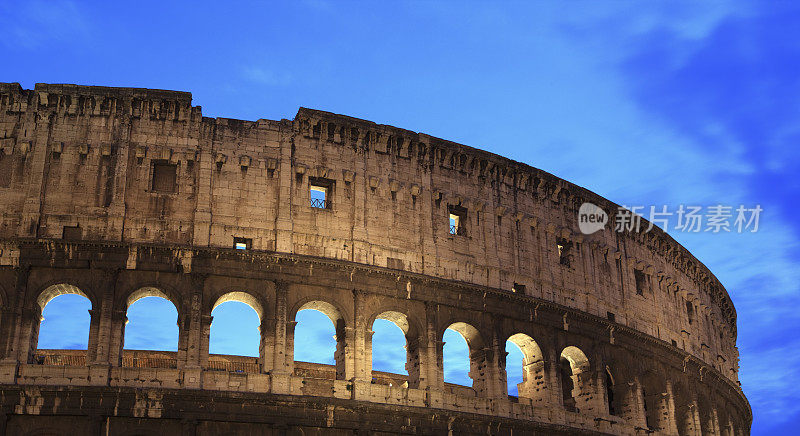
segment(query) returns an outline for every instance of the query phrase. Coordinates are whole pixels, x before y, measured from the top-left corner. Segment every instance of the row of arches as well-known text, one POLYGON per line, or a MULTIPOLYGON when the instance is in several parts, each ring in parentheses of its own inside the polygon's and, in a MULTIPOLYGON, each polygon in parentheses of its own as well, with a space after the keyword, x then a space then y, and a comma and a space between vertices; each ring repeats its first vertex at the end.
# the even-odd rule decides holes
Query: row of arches
MULTIPOLYGON (((564 347, 557 356, 546 357, 536 340, 524 333, 514 333, 507 338, 503 353, 492 357, 486 341, 479 331, 469 323, 459 321, 449 324, 440 337, 440 365, 444 382, 470 387, 478 396, 486 396, 494 388, 516 401, 526 400, 534 404, 559 402, 566 410, 581 412, 592 410, 633 420, 642 415, 645 426, 652 429, 666 429, 673 423, 681 434, 692 434, 699 429, 705 434, 725 434, 732 426, 725 416, 715 416, 707 399, 690 397, 684 385, 671 386, 655 373, 636 378, 610 364, 598 369, 579 347, 572 345, 564 347), (502 378, 497 386, 487 377, 494 374, 502 378), (502 370, 493 374, 488 368, 494 362, 502 370)), ((345 354, 349 335, 344 316, 336 306, 325 301, 309 300, 294 311, 293 360, 334 365, 337 379, 344 379, 347 372, 345 354)), ((407 376, 407 387, 416 387, 420 380, 420 327, 399 311, 384 311, 371 318, 366 340, 371 366, 367 371, 383 371, 407 376)), ((211 309, 209 352, 213 354, 231 354, 258 357, 264 354, 261 327, 264 309, 257 299, 247 292, 231 291, 218 298, 211 309)), ((75 286, 60 284, 46 288, 36 301, 42 309, 42 320, 38 333, 38 348, 86 349, 89 341, 89 311, 93 308, 88 296, 75 286), (75 316, 77 312, 87 314, 81 319, 75 316)), ((127 324, 124 331, 124 348, 176 351, 178 347, 178 310, 167 294, 154 287, 142 287, 127 297, 127 324)))

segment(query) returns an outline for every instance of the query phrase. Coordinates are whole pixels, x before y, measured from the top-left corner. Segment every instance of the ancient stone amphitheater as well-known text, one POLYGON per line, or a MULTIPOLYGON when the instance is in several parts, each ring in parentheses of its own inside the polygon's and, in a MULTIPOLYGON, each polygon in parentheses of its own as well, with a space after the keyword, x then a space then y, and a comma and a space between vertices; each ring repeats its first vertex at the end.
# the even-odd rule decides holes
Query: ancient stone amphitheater
POLYGON ((617 206, 589 191, 525 164, 427 135, 302 107, 293 119, 247 121, 204 117, 187 92, 42 84, 28 91, 15 84, 0 84, 0 306, 0 434, 249 434, 503 434, 613 434, 748 435, 752 413, 737 380, 736 312, 723 286, 708 269, 662 230, 619 233, 609 229, 585 236, 578 230, 577 209, 589 201, 612 213, 617 206), (128 305, 147 295, 170 300, 178 310, 178 352, 125 351, 123 342, 128 305), (92 303, 88 351, 37 349, 41 312, 51 299, 66 292, 86 296, 92 303), (260 354, 257 358, 209 355, 211 312, 216 305, 231 299, 249 304, 260 316, 260 354), (335 366, 294 362, 295 313, 310 308, 324 312, 336 325, 335 366), (372 326, 375 319, 388 319, 406 332, 407 376, 372 372, 372 326), (443 332, 449 328, 463 335, 469 346, 471 387, 452 385, 443 381, 443 332), (505 341, 510 340, 524 352, 523 377, 517 398, 507 394, 505 341))

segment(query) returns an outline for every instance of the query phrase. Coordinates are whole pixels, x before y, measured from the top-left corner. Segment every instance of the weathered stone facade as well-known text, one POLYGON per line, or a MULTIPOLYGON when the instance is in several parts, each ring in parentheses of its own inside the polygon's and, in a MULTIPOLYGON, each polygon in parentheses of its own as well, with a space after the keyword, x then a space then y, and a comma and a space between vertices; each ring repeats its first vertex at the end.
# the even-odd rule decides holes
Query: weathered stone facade
POLYGON ((0 84, 0 306, 0 429, 9 434, 85 433, 396 434, 749 434, 751 410, 737 382, 736 313, 723 285, 691 254, 658 228, 648 233, 599 232, 588 236, 577 233, 577 208, 586 201, 616 211, 616 204, 542 171, 493 154, 425 135, 302 107, 292 121, 205 119, 186 92, 39 84, 27 91, 16 84, 0 84), (179 351, 134 357, 122 349, 127 306, 150 294, 169 299, 179 311, 179 351), (84 294, 92 303, 89 348, 85 353, 36 350, 41 311, 50 299, 63 293, 84 294), (248 303, 261 317, 260 358, 208 355, 211 312, 218 303, 232 299, 248 303), (306 307, 321 310, 337 325, 336 367, 300 365, 293 361, 295 314, 306 307), (377 317, 393 321, 406 332, 408 377, 372 373, 371 325, 377 317), (443 382, 442 337, 448 326, 462 334, 470 346, 472 388, 443 382), (506 394, 505 340, 519 345, 526 359, 518 399, 506 394), (326 193, 324 203, 310 201, 311 185, 326 193))

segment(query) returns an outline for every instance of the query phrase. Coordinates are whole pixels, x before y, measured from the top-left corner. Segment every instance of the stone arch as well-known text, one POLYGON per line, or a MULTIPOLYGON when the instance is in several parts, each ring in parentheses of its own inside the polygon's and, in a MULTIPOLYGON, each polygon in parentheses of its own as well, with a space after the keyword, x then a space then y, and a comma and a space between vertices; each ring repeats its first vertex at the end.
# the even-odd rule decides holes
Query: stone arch
POLYGON ((92 303, 92 307, 95 307, 94 299, 86 292, 74 284, 65 282, 57 282, 47 286, 37 295, 36 302, 40 309, 43 310, 48 303, 58 296, 70 294, 79 295, 87 299, 92 303))
POLYGON ((178 336, 177 349, 180 355, 181 346, 181 342, 186 340, 185 335, 181 334, 182 313, 181 311, 182 305, 174 292, 168 288, 162 286, 144 285, 136 288, 125 296, 124 305, 125 321, 122 332, 122 350, 131 344, 126 344, 126 335, 127 325, 129 321, 127 317, 131 306, 138 301, 147 297, 158 297, 167 301, 173 305, 177 313, 176 325, 178 330, 178 336))
POLYGON ((450 329, 460 334, 465 340, 468 346, 469 350, 470 370, 468 374, 472 381, 472 388, 479 397, 488 397, 490 392, 491 381, 487 379, 489 373, 488 368, 491 364, 490 357, 487 353, 483 337, 475 327, 468 323, 460 321, 456 321, 449 324, 442 332, 440 338, 443 338, 445 330, 450 329))
POLYGON ((719 432, 718 425, 713 415, 712 404, 705 395, 699 393, 697 403, 697 410, 700 430, 702 435, 718 436, 719 432))
POLYGON ((696 406, 686 386, 682 382, 678 381, 673 383, 673 401, 675 413, 674 417, 679 436, 694 435, 699 431, 696 424, 695 414, 696 406))
MULTIPOLYGON (((370 317, 368 325, 372 328, 376 320, 381 319, 389 321, 396 325, 403 333, 405 337, 406 360, 405 364, 405 368, 408 374, 408 388, 419 388, 422 376, 421 367, 421 351, 423 348, 421 342, 423 338, 420 334, 420 328, 417 321, 407 315, 403 311, 390 309, 384 310, 370 317)), ((370 338, 370 343, 367 348, 370 354, 370 363, 372 360, 372 345, 370 338)))
POLYGON ((603 370, 606 405, 606 409, 609 414, 623 418, 630 423, 640 423, 639 389, 640 385, 627 364, 628 359, 613 359, 603 370))
POLYGON ((560 357, 560 377, 562 388, 562 403, 567 410, 576 411, 591 409, 590 405, 593 397, 591 367, 588 359, 583 351, 577 347, 573 346, 568 346, 562 350, 560 357))
POLYGON ((653 371, 648 371, 639 377, 641 394, 643 403, 643 410, 645 426, 649 429, 654 431, 665 430, 669 428, 669 408, 668 395, 663 376, 653 371))
MULTIPOLYGON (((257 315, 258 321, 256 328, 258 332, 258 351, 259 365, 263 366, 266 358, 265 339, 266 329, 262 328, 262 324, 264 321, 264 307, 259 299, 252 294, 246 291, 236 290, 232 290, 223 293, 216 298, 208 313, 211 315, 218 306, 228 302, 238 302, 246 305, 257 315)), ((211 333, 214 327, 214 321, 212 316, 211 325, 208 326, 208 335, 206 339, 208 347, 208 352, 210 352, 212 337, 211 333)))
POLYGON ((239 302, 245 304, 254 310, 258 316, 259 321, 263 321, 264 313, 263 305, 261 303, 257 298, 248 292, 244 291, 229 291, 218 297, 212 306, 209 313, 211 313, 220 305, 226 302, 233 301, 239 302))
POLYGON ((547 389, 544 356, 541 349, 535 340, 526 334, 522 333, 517 333, 510 336, 507 341, 512 343, 522 351, 523 357, 523 381, 517 385, 519 397, 528 399, 533 403, 543 403, 547 401, 548 394, 547 389))
MULTIPOLYGON (((297 313, 303 310, 315 310, 322 313, 328 317, 333 324, 335 332, 336 348, 334 355, 337 380, 343 380, 348 379, 352 370, 352 363, 348 356, 349 350, 347 346, 348 338, 346 323, 344 317, 340 308, 334 304, 321 299, 310 298, 298 303, 295 309, 292 313, 291 320, 296 320, 297 313)), ((292 350, 292 361, 294 354, 294 332, 292 329, 291 342, 287 348, 292 350)))
MULTIPOLYGON (((90 314, 95 305, 93 300, 89 295, 76 285, 66 282, 59 282, 50 284, 40 291, 36 297, 36 303, 39 309, 39 314, 38 319, 32 320, 31 324, 32 330, 30 337, 28 357, 28 362, 34 357, 39 344, 39 339, 42 323, 44 320, 43 314, 46 306, 55 298, 62 295, 78 295, 89 301, 90 305, 90 314)), ((91 319, 88 327, 87 356, 88 358, 88 350, 92 341, 92 336, 91 319)), ((36 359, 43 359, 41 356, 36 359)))
POLYGON ((159 297, 169 301, 178 309, 178 305, 161 287, 148 286, 144 286, 135 290, 129 294, 126 299, 126 309, 130 307, 134 303, 139 300, 146 297, 159 297))

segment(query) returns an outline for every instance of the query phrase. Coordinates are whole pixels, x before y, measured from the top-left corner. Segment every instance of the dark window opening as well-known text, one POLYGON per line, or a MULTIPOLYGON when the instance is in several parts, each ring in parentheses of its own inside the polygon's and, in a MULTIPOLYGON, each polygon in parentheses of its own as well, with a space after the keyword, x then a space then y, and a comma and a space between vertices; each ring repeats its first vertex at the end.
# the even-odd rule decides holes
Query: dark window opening
POLYGON ((453 235, 466 236, 466 220, 467 212, 465 208, 458 206, 454 206, 450 205, 449 208, 449 224, 450 234, 453 235))
POLYGON ((248 238, 234 237, 234 247, 235 249, 246 250, 250 250, 252 246, 252 239, 248 238))
POLYGON ((612 322, 615 322, 615 314, 612 312, 607 312, 607 319, 612 322))
POLYGON ((675 347, 677 347, 677 342, 675 340, 671 340, 671 345, 675 347))
POLYGON ((687 315, 689 324, 692 324, 694 320, 694 309, 693 304, 689 301, 687 301, 686 304, 687 315))
POLYGON ((608 409, 610 415, 616 415, 616 410, 614 402, 614 382, 609 371, 606 369, 606 388, 608 409))
POLYGON ((176 192, 177 165, 164 161, 154 161, 153 164, 152 189, 155 192, 172 193, 176 192))
POLYGON ((402 259, 387 257, 387 267, 393 269, 403 270, 404 268, 404 263, 402 259))
POLYGON ((78 225, 74 226, 64 226, 63 228, 62 239, 69 241, 77 241, 82 239, 82 229, 78 225))
POLYGON ((497 224, 498 226, 502 226, 502 217, 503 216, 499 215, 497 217, 497 224))
POLYGON ((525 294, 526 289, 526 285, 520 284, 515 282, 512 289, 512 292, 517 293, 525 294))
POLYGON ((648 283, 646 275, 643 271, 638 269, 634 269, 634 273, 636 286, 636 291, 637 295, 644 295, 644 291, 648 288, 648 283))
POLYGON ((310 206, 314 208, 323 209, 330 209, 332 205, 331 198, 330 199, 333 185, 333 181, 325 179, 309 178, 309 190, 310 206))
POLYGON ((559 239, 557 242, 557 246, 559 258, 559 262, 562 266, 569 267, 571 263, 570 261, 572 256, 571 253, 572 246, 572 242, 568 241, 564 239, 559 239))

